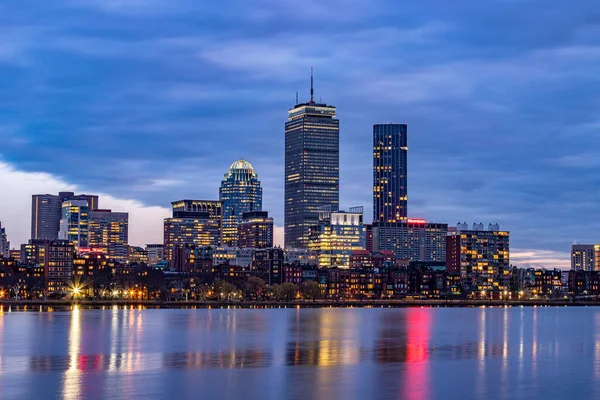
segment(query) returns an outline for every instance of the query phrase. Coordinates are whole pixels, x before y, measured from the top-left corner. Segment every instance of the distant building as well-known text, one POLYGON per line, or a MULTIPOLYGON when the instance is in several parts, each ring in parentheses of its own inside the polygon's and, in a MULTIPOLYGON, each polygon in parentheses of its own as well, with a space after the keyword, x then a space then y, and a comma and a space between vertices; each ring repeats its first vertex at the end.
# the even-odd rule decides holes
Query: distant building
POLYGON ((262 210, 262 190, 258 176, 255 172, 253 166, 248 162, 244 160, 237 160, 230 166, 221 183, 219 194, 219 198, 222 204, 223 222, 221 244, 227 246, 236 246, 238 238, 238 225, 241 221, 244 213, 262 210))
POLYGON ((60 221, 62 217, 62 204, 67 201, 76 200, 82 200, 87 201, 89 210, 94 210, 98 209, 98 196, 92 195, 76 195, 72 192, 60 192, 58 195, 40 194, 32 196, 32 208, 31 239, 41 239, 54 240, 58 238, 60 227, 60 221))
POLYGON ((9 258, 10 258, 17 262, 20 262, 21 260, 20 256, 21 254, 20 250, 14 249, 9 251, 9 258))
POLYGON ((10 256, 10 243, 8 240, 7 236, 6 229, 2 227, 1 222, 0 223, 0 256, 4 257, 5 258, 9 258, 10 256))
POLYGON ((407 130, 407 124, 393 124, 374 124, 373 129, 373 223, 397 223, 407 220, 407 130))
POLYGON ((459 224, 456 231, 447 237, 446 263, 448 273, 460 273, 463 284, 472 291, 494 291, 505 290, 511 282, 507 282, 510 270, 510 255, 509 250, 510 244, 508 231, 501 231, 497 225, 490 225, 486 231, 482 224, 474 224, 473 229, 465 229, 467 224, 459 224))
POLYGON ((268 212, 264 211, 251 211, 243 214, 240 222, 238 226, 238 248, 268 248, 273 247, 274 227, 274 220, 268 216, 268 212))
POLYGON ((304 266, 313 265, 317 265, 318 256, 316 252, 312 250, 306 249, 296 249, 284 248, 284 260, 285 264, 291 264, 296 263, 304 266))
POLYGON ((190 200, 180 200, 172 203, 173 209, 173 217, 164 219, 164 251, 166 260, 172 262, 174 247, 186 244, 194 244, 200 247, 209 246, 215 247, 219 245, 220 241, 222 221, 222 206, 220 201, 190 200))
POLYGON ((371 224, 365 224, 366 244, 366 250, 370 252, 374 251, 373 250, 373 225, 371 224))
POLYGON ((62 203, 62 216, 60 221, 59 240, 66 240, 73 244, 77 248, 87 248, 89 244, 89 209, 87 200, 69 200, 62 203))
POLYGON ((573 244, 571 247, 571 269, 577 271, 595 271, 600 270, 600 244, 594 244, 589 245, 583 244, 573 244))
POLYGON ((264 280, 268 285, 281 284, 283 280, 284 254, 282 249, 278 248, 272 248, 268 249, 259 249, 254 252, 251 269, 251 274, 264 280))
POLYGON ((134 264, 143 264, 148 265, 148 256, 147 252, 144 248, 136 246, 128 246, 128 255, 127 262, 134 264))
POLYGON ((373 223, 373 243, 374 251, 381 251, 388 250, 393 251, 397 259, 412 261, 424 261, 433 262, 446 260, 446 237, 448 230, 448 224, 433 223, 429 223, 422 219, 410 218, 405 221, 396 223, 373 223))
POLYGON ((162 244, 147 244, 146 247, 146 251, 148 255, 148 261, 149 265, 153 265, 157 264, 161 261, 164 260, 164 245, 162 244))
POLYGON ((123 261, 127 259, 129 247, 128 244, 128 213, 124 212, 113 212, 110 210, 94 210, 89 212, 89 237, 88 246, 91 248, 98 248, 105 249, 109 258, 123 261))
POLYGON ((314 101, 312 81, 311 75, 311 98, 309 102, 296 104, 293 108, 288 111, 288 118, 285 127, 285 248, 307 248, 309 240, 309 230, 318 224, 318 208, 324 206, 331 205, 333 210, 337 210, 339 206, 339 121, 336 117, 336 108, 330 105, 314 101))
POLYGON ((363 207, 350 208, 349 212, 341 211, 331 211, 329 207, 324 207, 320 210, 319 217, 319 224, 312 229, 310 233, 309 249, 315 251, 318 255, 318 266, 330 268, 332 267, 349 268, 350 264, 350 257, 353 251, 358 250, 365 249, 366 243, 365 228, 363 224, 363 207))

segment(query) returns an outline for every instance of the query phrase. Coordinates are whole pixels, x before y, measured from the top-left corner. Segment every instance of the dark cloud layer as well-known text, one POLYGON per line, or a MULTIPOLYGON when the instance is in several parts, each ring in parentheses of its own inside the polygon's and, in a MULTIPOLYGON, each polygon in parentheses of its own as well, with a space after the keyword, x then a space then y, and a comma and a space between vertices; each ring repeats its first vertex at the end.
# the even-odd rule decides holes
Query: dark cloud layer
POLYGON ((265 186, 265 206, 283 223, 283 123, 297 91, 306 99, 309 65, 316 67, 317 96, 337 106, 341 123, 341 190, 343 206, 365 205, 371 213, 371 124, 379 122, 405 122, 409 124, 409 192, 410 214, 453 224, 459 221, 496 222, 511 230, 514 248, 565 252, 572 241, 600 241, 599 107, 600 5, 593 1, 500 0, 452 2, 432 0, 404 4, 394 1, 361 0, 303 1, 274 0, 207 2, 188 0, 59 0, 48 2, 25 0, 0 8, 0 137, 2 158, 25 171, 47 171, 83 187, 162 206, 179 197, 215 198, 221 177, 232 160, 244 157, 254 164, 265 186))

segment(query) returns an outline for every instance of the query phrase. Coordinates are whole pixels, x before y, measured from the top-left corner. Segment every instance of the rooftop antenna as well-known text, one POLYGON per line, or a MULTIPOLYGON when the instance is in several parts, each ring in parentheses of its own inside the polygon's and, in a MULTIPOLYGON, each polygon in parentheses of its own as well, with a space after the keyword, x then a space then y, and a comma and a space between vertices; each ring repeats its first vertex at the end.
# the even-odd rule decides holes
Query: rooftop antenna
POLYGON ((313 70, 313 66, 311 66, 311 87, 310 91, 311 97, 311 102, 314 102, 314 79, 313 70))
POLYGON ((298 90, 297 92, 296 90, 296 103, 294 104, 299 104, 298 90))

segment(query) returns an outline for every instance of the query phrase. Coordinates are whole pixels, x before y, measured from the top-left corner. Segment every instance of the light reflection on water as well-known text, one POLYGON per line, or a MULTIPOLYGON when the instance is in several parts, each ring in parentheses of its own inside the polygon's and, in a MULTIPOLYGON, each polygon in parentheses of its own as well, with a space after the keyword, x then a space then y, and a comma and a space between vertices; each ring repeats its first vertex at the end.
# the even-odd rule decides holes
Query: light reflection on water
POLYGON ((91 310, 75 308, 69 311, 47 312, 0 312, 0 398, 55 398, 68 399, 91 398, 197 398, 199 393, 217 398, 278 399, 282 398, 315 399, 355 398, 426 399, 448 398, 449 387, 454 398, 479 399, 546 398, 590 398, 600 394, 600 310, 595 308, 496 308, 462 309, 426 308, 394 309, 279 309, 143 310, 138 308, 91 310))

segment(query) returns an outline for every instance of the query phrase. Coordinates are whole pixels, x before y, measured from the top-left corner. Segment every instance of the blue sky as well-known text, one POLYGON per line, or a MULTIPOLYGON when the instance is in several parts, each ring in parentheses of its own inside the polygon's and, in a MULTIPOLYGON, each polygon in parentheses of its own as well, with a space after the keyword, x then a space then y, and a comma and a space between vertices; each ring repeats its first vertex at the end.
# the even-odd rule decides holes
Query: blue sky
MULTIPOLYGON (((170 201, 182 198, 216 198, 223 173, 234 159, 245 158, 254 165, 264 186, 264 207, 283 225, 283 130, 287 109, 294 104, 296 90, 307 99, 310 65, 315 67, 316 97, 337 106, 341 129, 341 205, 364 205, 371 219, 371 140, 373 123, 402 122, 409 124, 409 214, 438 222, 496 222, 511 232, 512 248, 530 256, 532 263, 566 263, 571 242, 600 242, 600 136, 600 72, 600 4, 593 1, 496 0, 451 2, 443 0, 408 2, 369 0, 290 1, 272 0, 205 2, 194 0, 22 0, 0 3, 0 161, 11 171, 44 174, 84 191, 102 193, 148 206, 168 207, 170 201)), ((29 224, 28 217, 19 222, 6 207, 0 210, 0 221, 14 232, 29 224)), ((26 240, 20 232, 12 241, 26 240)))

